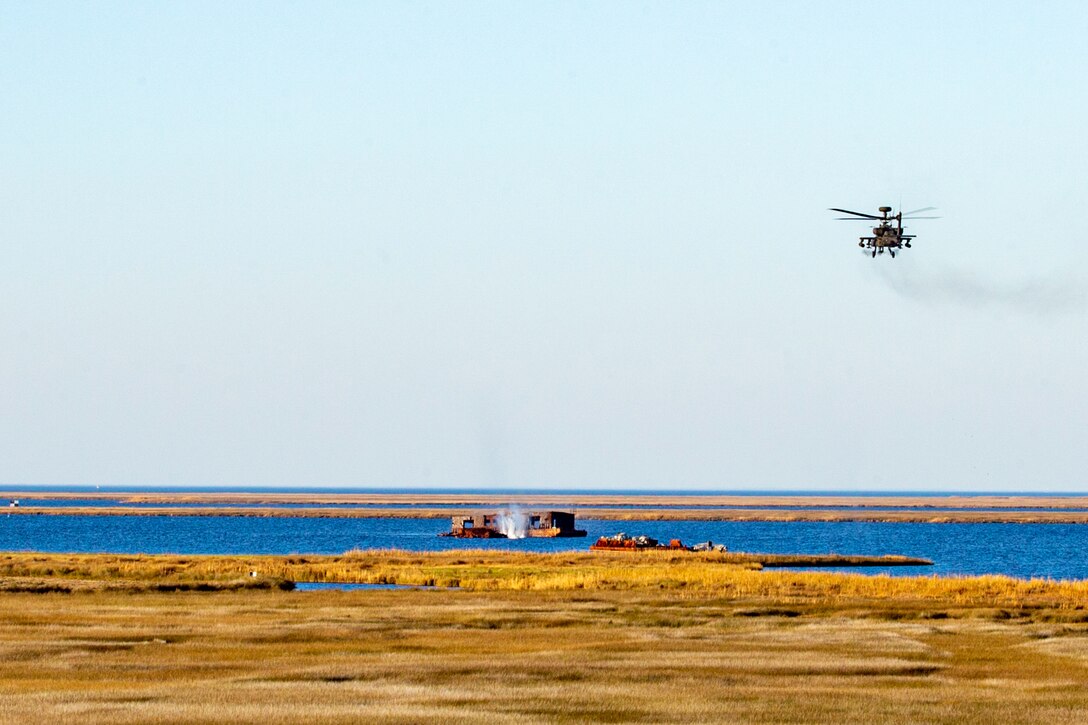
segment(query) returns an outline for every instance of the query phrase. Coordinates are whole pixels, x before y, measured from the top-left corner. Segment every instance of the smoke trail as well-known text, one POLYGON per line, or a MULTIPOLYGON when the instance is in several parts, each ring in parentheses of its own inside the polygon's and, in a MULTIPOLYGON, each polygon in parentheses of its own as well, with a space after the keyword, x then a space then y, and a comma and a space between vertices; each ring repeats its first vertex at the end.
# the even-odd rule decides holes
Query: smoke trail
POLYGON ((982 308, 1000 308, 1025 314, 1044 316, 1073 312, 1084 309, 1088 298, 1084 284, 1068 278, 1040 277, 1005 283, 985 279, 965 272, 952 270, 926 272, 900 264, 898 259, 895 265, 879 265, 877 272, 893 291, 905 298, 932 304, 956 304, 967 307, 982 308))

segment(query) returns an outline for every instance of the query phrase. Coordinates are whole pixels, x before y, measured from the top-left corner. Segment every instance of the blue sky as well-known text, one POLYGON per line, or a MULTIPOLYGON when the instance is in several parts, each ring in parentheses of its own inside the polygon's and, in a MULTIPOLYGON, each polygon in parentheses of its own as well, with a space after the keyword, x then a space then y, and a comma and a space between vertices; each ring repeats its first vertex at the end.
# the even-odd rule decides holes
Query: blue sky
POLYGON ((492 3, 0 3, 0 276, 0 481, 8 484, 628 487, 738 489, 1087 490, 1082 444, 1088 428, 1087 274, 1082 268, 1088 113, 1088 8, 1080 3, 492 3), (867 259, 855 246, 866 225, 836 221, 826 207, 874 208, 939 206, 941 219, 915 222, 915 248, 896 259, 867 259))

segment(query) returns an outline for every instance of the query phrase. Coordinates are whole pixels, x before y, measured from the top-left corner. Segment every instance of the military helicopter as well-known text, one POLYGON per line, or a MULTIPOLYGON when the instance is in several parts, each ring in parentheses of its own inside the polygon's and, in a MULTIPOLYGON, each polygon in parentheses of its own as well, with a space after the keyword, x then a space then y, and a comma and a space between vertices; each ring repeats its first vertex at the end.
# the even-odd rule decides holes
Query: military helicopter
POLYGON ((912 215, 923 212, 935 210, 935 207, 927 207, 907 212, 901 212, 891 215, 892 207, 882 206, 878 208, 882 216, 878 216, 837 208, 832 208, 828 210, 849 214, 854 216, 836 218, 840 220, 864 221, 875 220, 880 223, 872 229, 873 235, 860 237, 859 246, 865 249, 871 249, 873 258, 887 250, 893 259, 896 255, 896 249, 911 248, 911 241, 917 235, 908 235, 903 233, 904 228, 901 222, 905 219, 934 219, 939 217, 926 216, 922 217, 912 215))

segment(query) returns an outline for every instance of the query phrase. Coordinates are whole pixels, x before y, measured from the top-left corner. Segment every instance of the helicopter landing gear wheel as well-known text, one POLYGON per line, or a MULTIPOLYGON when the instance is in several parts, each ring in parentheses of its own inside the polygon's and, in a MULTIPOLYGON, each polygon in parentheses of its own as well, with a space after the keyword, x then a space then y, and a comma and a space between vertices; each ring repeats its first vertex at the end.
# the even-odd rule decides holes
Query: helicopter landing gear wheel
POLYGON ((896 256, 894 251, 893 250, 889 250, 890 255, 894 260, 895 256, 896 256))
POLYGON ((876 259, 875 258, 877 254, 877 250, 874 248, 872 252, 872 258, 876 259))
POLYGON ((911 248, 911 244, 908 240, 905 244, 906 249, 907 248, 911 248))

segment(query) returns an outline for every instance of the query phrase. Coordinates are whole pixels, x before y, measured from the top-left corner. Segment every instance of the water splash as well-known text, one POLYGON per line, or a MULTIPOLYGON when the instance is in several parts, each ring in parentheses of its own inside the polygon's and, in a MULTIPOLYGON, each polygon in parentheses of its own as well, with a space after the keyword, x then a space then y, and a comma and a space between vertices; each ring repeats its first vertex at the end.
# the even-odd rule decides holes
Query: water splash
POLYGON ((498 513, 496 520, 498 530, 511 539, 522 539, 528 537, 529 521, 529 515, 517 507, 512 507, 498 513))

